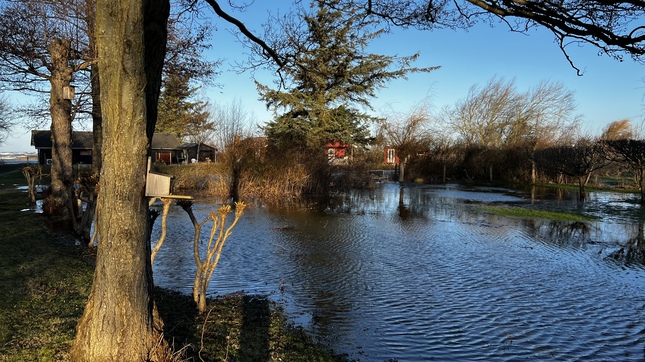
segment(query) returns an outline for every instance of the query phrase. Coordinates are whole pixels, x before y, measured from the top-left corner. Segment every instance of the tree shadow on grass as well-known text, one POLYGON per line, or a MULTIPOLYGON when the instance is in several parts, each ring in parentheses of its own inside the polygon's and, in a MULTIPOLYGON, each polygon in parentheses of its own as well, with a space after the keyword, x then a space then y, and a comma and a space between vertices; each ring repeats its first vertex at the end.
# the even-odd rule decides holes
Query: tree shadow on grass
POLYGON ((266 297, 250 296, 243 296, 242 327, 240 333, 240 361, 255 361, 262 362, 270 360, 269 345, 269 331, 271 323, 271 313, 269 301, 266 297))
POLYGON ((194 361, 251 361, 264 362, 270 360, 269 341, 269 328, 271 324, 271 308, 269 300, 265 297, 245 295, 241 293, 237 293, 209 300, 206 314, 200 315, 191 296, 182 295, 181 293, 158 289, 156 293, 156 300, 159 313, 164 322, 164 335, 175 351, 183 350, 183 358, 194 361))
POLYGON ((164 335, 175 351, 182 350, 183 358, 188 361, 211 361, 266 362, 272 360, 297 361, 348 361, 347 355, 337 355, 327 347, 317 344, 313 340, 304 330, 289 323, 283 311, 265 296, 249 295, 236 293, 208 300, 207 313, 199 315, 191 296, 162 289, 156 289, 156 300, 159 313, 164 322, 164 335))

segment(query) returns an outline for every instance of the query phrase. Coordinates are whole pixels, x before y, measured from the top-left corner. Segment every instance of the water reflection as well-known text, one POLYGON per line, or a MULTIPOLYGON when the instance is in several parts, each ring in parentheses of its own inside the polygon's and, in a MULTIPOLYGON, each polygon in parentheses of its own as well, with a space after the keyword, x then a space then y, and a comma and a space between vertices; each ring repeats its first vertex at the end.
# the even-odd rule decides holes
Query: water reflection
POLYGON ((528 232, 536 241, 567 248, 574 248, 593 253, 606 260, 626 266, 637 268, 645 268, 645 260, 643 256, 645 249, 645 244, 643 234, 643 220, 633 224, 629 223, 623 224, 613 224, 582 222, 574 222, 532 219, 526 219, 521 222, 528 232))
POLYGON ((628 240, 616 250, 609 253, 607 257, 625 265, 632 266, 641 266, 645 265, 645 247, 644 224, 641 220, 636 227, 637 229, 637 235, 628 240))
MULTIPOLYGON (((582 208, 568 195, 539 199, 536 192, 491 188, 463 187, 459 185, 403 185, 391 183, 379 189, 351 192, 314 209, 306 203, 286 208, 257 208, 249 210, 228 242, 211 285, 212 294, 239 291, 266 294, 282 303, 295 320, 338 351, 364 361, 396 360, 403 361, 448 360, 601 360, 642 361, 645 344, 645 269, 643 261, 643 220, 639 205, 632 203, 628 195, 590 193, 582 208), (555 222, 547 220, 517 219, 484 213, 481 204, 503 204, 540 209, 574 210, 599 219, 590 223, 555 222)), ((190 223, 177 207, 168 218, 171 232, 155 262, 155 277, 158 284, 190 293, 193 273, 190 223)), ((194 207, 198 219, 216 207, 201 200, 194 207)))

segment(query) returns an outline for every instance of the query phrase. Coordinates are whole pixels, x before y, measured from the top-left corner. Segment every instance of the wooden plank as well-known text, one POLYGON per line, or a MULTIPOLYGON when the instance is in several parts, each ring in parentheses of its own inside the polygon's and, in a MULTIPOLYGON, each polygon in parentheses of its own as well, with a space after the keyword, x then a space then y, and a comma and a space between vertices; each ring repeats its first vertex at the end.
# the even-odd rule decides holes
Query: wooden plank
POLYGON ((174 195, 171 193, 172 177, 173 176, 161 174, 150 171, 151 161, 150 156, 148 159, 146 181, 145 196, 152 198, 164 198, 179 199, 190 200, 194 198, 192 196, 182 195, 174 195))
POLYGON ((147 197, 154 198, 161 198, 178 199, 191 200, 195 198, 193 196, 183 195, 174 195, 170 194, 172 195, 146 195, 147 197))
POLYGON ((170 194, 171 176, 161 175, 149 172, 147 175, 146 184, 146 196, 157 195, 166 195, 170 194))

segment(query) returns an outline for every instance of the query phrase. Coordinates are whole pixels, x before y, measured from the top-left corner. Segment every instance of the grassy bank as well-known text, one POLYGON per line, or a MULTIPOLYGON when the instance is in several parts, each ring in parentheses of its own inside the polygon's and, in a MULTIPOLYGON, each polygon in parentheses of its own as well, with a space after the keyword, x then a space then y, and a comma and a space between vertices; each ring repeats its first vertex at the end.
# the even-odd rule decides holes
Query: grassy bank
MULTIPOLYGON (((90 290, 95 256, 91 249, 75 245, 75 240, 65 235, 55 233, 49 226, 46 218, 31 211, 20 211, 29 207, 27 193, 17 190, 16 185, 27 184, 19 171, 20 165, 0 165, 0 256, 0 357, 0 361, 68 361, 68 350, 74 338, 76 324, 81 315, 90 290)), ((279 361, 344 361, 344 357, 335 355, 325 347, 315 344, 305 332, 290 325, 279 308, 265 298, 236 294, 209 301, 209 315, 197 316, 191 297, 159 289, 156 296, 160 312, 165 322, 165 335, 177 351, 181 350, 185 359, 192 361, 279 361)))
POLYGON ((481 206, 480 208, 484 211, 489 213, 511 217, 524 218, 537 218, 561 221, 595 221, 595 219, 584 215, 572 213, 564 212, 540 210, 529 209, 517 207, 499 206, 481 206))
POLYGON ((26 192, 17 191, 15 185, 26 183, 17 165, 1 165, 0 170, 0 229, 2 233, 0 241, 0 296, 0 346, 0 360, 13 361, 32 361, 65 360, 70 342, 74 336, 74 328, 80 315, 89 290, 92 272, 91 261, 69 238, 52 233, 47 226, 47 220, 41 215, 28 211, 19 211, 29 207, 26 192), (6 173, 12 169, 17 172, 6 173))

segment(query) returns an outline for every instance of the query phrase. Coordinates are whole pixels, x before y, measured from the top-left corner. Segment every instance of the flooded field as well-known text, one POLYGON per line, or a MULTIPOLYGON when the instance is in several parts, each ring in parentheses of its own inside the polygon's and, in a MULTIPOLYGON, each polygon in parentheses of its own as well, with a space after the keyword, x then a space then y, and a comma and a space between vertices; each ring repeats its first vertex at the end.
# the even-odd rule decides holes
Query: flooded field
MULTIPOLYGON (((269 295, 286 309, 293 320, 336 350, 362 361, 426 361, 431 360, 532 361, 641 361, 645 360, 645 267, 643 232, 645 217, 636 195, 612 193, 590 193, 584 203, 559 189, 516 190, 455 185, 405 185, 389 183, 376 190, 353 193, 337 199, 325 207, 249 208, 225 248, 209 290, 214 296, 237 291, 269 295), (571 212, 595 218, 591 221, 566 222, 498 216, 482 207, 491 205, 571 212)), ((169 235, 154 264, 156 285, 190 293, 195 269, 192 253, 192 225, 184 211, 174 205, 168 220, 169 235)), ((199 220, 220 206, 201 199, 193 206, 199 220)))

